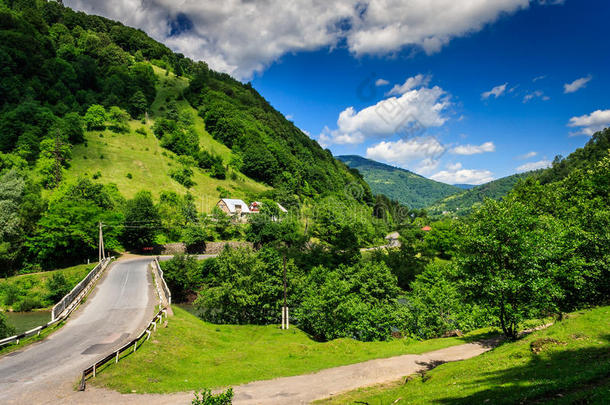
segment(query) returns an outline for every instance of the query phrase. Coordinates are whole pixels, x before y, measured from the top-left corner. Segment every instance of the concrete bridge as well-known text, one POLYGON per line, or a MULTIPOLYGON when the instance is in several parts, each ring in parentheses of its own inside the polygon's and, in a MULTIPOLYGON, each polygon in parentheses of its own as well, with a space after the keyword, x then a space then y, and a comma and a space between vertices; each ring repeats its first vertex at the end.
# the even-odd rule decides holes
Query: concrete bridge
POLYGON ((48 404, 62 403, 62 398, 72 393, 83 369, 89 366, 101 357, 136 337, 148 323, 153 315, 158 301, 149 268, 152 258, 134 258, 115 262, 111 264, 85 302, 71 316, 64 326, 41 342, 30 345, 23 349, 0 357, 0 404, 48 404))

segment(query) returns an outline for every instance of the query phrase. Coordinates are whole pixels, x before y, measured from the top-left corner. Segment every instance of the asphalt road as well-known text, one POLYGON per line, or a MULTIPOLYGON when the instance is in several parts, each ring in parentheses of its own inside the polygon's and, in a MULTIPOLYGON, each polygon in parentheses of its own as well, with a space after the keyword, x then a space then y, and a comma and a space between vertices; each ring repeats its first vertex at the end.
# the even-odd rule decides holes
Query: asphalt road
POLYGON ((42 342, 31 345, 23 350, 0 357, 0 404, 26 404, 61 403, 61 399, 70 392, 82 370, 111 351, 133 338, 144 328, 154 312, 154 307, 158 303, 148 266, 150 257, 116 262, 109 267, 84 305, 74 312, 65 325, 42 342))

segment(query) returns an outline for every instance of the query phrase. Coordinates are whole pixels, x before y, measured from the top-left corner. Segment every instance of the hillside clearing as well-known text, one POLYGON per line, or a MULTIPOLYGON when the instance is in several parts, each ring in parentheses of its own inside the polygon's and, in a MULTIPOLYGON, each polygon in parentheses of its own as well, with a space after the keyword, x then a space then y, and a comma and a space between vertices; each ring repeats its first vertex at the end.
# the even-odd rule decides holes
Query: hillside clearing
MULTIPOLYGON (((183 195, 188 191, 195 196, 198 209, 203 212, 209 212, 218 200, 220 187, 230 192, 232 197, 245 198, 247 194, 257 194, 270 188, 229 168, 226 180, 215 179, 196 167, 192 178, 195 184, 191 189, 187 189, 167 175, 171 168, 178 165, 177 156, 172 152, 162 147, 152 131, 155 114, 159 114, 159 109, 166 104, 166 100, 176 100, 188 84, 186 80, 172 75, 167 77, 162 74, 163 70, 155 67, 159 80, 157 87, 157 97, 151 108, 153 116, 145 125, 136 120, 130 120, 128 133, 115 133, 107 129, 103 131, 86 131, 85 142, 74 146, 72 159, 65 178, 70 181, 82 176, 91 177, 104 184, 112 183, 116 184, 121 194, 127 198, 132 198, 140 190, 150 190, 156 198, 163 191, 173 191, 183 195), (145 128, 145 135, 134 131, 145 128)), ((176 101, 179 108, 191 112, 201 148, 221 156, 225 165, 229 165, 232 155, 232 151, 216 140, 206 131, 203 121, 185 100, 176 101)))

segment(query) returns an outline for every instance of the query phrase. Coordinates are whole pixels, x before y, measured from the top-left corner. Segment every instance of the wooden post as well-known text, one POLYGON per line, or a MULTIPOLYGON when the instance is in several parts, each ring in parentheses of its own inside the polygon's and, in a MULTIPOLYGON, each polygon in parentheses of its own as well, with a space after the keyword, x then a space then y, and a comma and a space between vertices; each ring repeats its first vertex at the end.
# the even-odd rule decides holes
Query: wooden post
POLYGON ((119 351, 117 351, 116 354, 115 364, 117 364, 119 360, 119 351))
POLYGON ((287 280, 286 259, 285 252, 283 255, 283 288, 284 300, 282 310, 282 329, 289 329, 289 314, 287 304, 287 280))

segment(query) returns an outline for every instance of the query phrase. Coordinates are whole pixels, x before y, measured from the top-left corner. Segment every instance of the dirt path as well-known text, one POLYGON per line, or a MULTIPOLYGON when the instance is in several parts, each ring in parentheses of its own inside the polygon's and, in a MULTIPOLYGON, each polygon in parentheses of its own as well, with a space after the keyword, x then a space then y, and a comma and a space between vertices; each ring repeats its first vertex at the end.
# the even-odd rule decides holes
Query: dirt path
MULTIPOLYGON (((384 359, 380 359, 323 370, 315 373, 254 382, 234 387, 235 396, 233 404, 238 405, 260 404, 264 405, 287 404, 307 404, 314 400, 326 398, 340 393, 362 387, 393 381, 446 362, 462 360, 477 356, 491 349, 498 341, 486 341, 455 346, 417 355, 405 355, 384 359)), ((122 394, 112 391, 89 386, 85 392, 73 392, 61 399, 64 404, 111 404, 115 405, 130 404, 161 405, 190 404, 193 397, 192 392, 163 395, 157 394, 122 394)))

